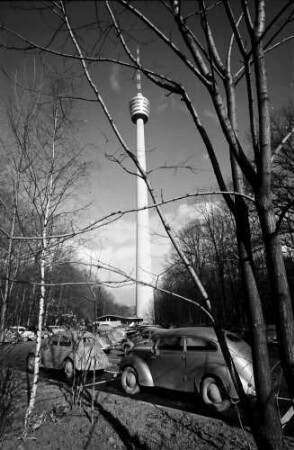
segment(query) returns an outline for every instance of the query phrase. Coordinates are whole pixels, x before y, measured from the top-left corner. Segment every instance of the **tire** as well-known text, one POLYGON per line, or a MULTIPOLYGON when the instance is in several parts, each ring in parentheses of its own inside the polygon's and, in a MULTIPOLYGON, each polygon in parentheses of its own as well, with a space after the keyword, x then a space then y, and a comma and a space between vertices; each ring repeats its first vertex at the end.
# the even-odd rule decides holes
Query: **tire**
POLYGON ((121 375, 121 382, 122 388, 127 394, 132 395, 136 394, 140 392, 140 387, 138 383, 138 378, 136 370, 132 367, 128 366, 123 369, 123 371, 121 375))
POLYGON ((29 373, 33 373, 34 371, 35 359, 35 355, 32 353, 30 353, 27 358, 27 370, 29 373))
POLYGON ((206 377, 203 381, 201 385, 201 396, 204 403, 206 405, 218 412, 223 412, 228 410, 231 406, 231 402, 227 395, 225 390, 220 380, 213 377, 206 377))
POLYGON ((66 379, 66 380, 71 381, 74 377, 75 371, 73 361, 70 359, 66 359, 64 362, 63 369, 64 375, 66 379))

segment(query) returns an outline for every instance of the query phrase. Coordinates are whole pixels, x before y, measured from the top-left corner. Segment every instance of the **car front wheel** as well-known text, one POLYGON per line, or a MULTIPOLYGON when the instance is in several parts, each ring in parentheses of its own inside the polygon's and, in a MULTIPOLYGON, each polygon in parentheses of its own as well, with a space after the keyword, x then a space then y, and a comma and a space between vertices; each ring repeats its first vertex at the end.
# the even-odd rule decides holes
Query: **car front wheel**
POLYGON ((65 378, 70 381, 71 380, 74 378, 74 365, 72 360, 68 359, 67 358, 64 362, 63 370, 64 372, 65 378))
POLYGON ((121 384, 124 391, 128 394, 133 395, 140 392, 140 388, 138 382, 138 378, 137 373, 133 367, 128 366, 123 369, 123 371, 121 377, 121 384))
POLYGON ((35 355, 32 353, 28 355, 27 362, 27 370, 29 373, 33 373, 34 371, 35 359, 35 355))
POLYGON ((230 400, 227 396, 225 390, 220 381, 213 377, 206 377, 203 381, 201 387, 201 394, 203 402, 210 407, 212 407, 215 411, 219 412, 223 412, 228 410, 231 404, 230 400))

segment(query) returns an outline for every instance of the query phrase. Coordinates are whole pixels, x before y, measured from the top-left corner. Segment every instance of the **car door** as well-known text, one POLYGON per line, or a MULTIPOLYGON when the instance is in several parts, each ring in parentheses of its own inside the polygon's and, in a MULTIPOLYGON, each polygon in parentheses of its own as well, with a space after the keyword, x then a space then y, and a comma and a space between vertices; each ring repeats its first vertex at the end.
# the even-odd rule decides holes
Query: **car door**
POLYGON ((60 368, 62 367, 65 360, 68 356, 72 354, 73 350, 73 346, 72 337, 67 335, 61 335, 59 341, 59 346, 56 347, 55 362, 54 360, 55 366, 56 368, 60 368))
POLYGON ((155 342, 150 359, 150 368, 154 384, 153 386, 182 391, 186 391, 185 367, 185 363, 183 357, 183 340, 182 336, 167 335, 163 336, 159 336, 155 342))
POLYGON ((185 361, 185 371, 187 382, 187 390, 194 392, 195 388, 195 382, 200 383, 203 376, 208 373, 214 368, 214 359, 217 366, 219 364, 218 351, 217 344, 206 338, 201 336, 186 336, 184 345, 185 361))
POLYGON ((49 338, 47 342, 42 345, 41 352, 41 364, 46 368, 53 368, 55 367, 55 363, 59 350, 59 337, 58 335, 54 335, 49 338))

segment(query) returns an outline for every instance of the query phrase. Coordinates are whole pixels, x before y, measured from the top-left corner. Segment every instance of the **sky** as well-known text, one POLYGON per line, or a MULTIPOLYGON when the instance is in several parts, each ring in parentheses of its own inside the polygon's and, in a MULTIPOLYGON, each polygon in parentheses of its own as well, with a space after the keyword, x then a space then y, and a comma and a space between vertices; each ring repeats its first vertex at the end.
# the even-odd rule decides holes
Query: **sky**
MULTIPOLYGON (((147 169, 152 170, 150 178, 158 198, 170 199, 193 192, 215 190, 216 182, 203 144, 182 102, 173 95, 169 96, 143 78, 143 94, 149 99, 151 107, 150 119, 145 128, 147 169), (184 163, 194 169, 166 168, 166 166, 176 167, 184 163)), ((136 179, 116 163, 104 155, 121 155, 122 150, 97 102, 77 100, 76 113, 80 121, 75 136, 85 149, 84 158, 92 165, 86 180, 80 187, 75 200, 78 205, 91 202, 87 212, 81 215, 79 226, 86 225, 113 212, 135 209, 136 193, 136 179)), ((230 179, 228 152, 210 100, 201 84, 187 72, 166 47, 148 33, 145 28, 132 20, 126 15, 120 15, 122 26, 128 27, 128 41, 133 51, 140 45, 141 61, 150 68, 159 70, 182 82, 187 89, 214 144, 225 179, 230 179)), ((106 227, 100 228, 75 243, 78 257, 84 261, 94 262, 99 260, 122 270, 135 277, 135 212, 130 212, 106 227)), ((130 99, 136 94, 134 72, 109 62, 102 65, 91 65, 91 73, 100 90, 112 116, 126 143, 132 149, 136 148, 136 130, 131 121, 128 108, 130 99)), ((56 28, 56 17, 46 10, 40 19, 39 13, 30 9, 33 2, 20 2, 23 8, 11 9, 12 2, 1 2, 0 13, 2 23, 43 45, 49 42, 56 28)), ((268 77, 270 89, 271 106, 275 110, 287 105, 291 98, 293 102, 294 52, 293 40, 268 58, 268 77)), ((152 269, 155 279, 165 270, 171 248, 155 213, 150 211, 152 269)), ((177 232, 192 220, 199 216, 199 206, 206 202, 206 197, 174 202, 164 208, 168 221, 177 232)), ((30 76, 33 64, 40 56, 31 51, 25 53, 1 49, 1 68, 11 77, 17 73, 20 79, 30 76)), ((69 7, 75 26, 96 21, 95 14, 103 24, 107 17, 102 2, 98 2, 98 8, 95 12, 94 3, 90 2, 72 2, 69 7)), ((159 15, 159 2, 143 1, 136 3, 168 33, 177 38, 176 30, 171 27, 167 11, 159 15)), ((103 55, 128 61, 112 34, 101 34, 95 46, 103 55)), ((109 288, 117 302, 133 306, 135 302, 135 289, 133 284, 109 288)), ((238 113, 241 139, 245 142, 248 123, 244 93, 241 86, 238 92, 238 113)), ((220 15, 216 14, 212 19, 212 25, 221 51, 228 47, 228 27, 224 27, 220 15)), ((70 72, 81 71, 75 60, 63 64, 59 57, 43 55, 46 63, 61 70, 65 68, 70 72)), ((83 48, 90 48, 99 33, 98 28, 90 27, 83 37, 83 48)), ((89 86, 84 82, 79 82, 79 97, 94 98, 89 86)), ((8 82, 2 71, 0 93, 4 99, 8 91, 8 82)), ((117 279, 112 273, 99 270, 98 275, 102 281, 117 279)), ((51 48, 60 50, 63 39, 56 37, 50 44, 51 48)), ((124 159, 127 169, 134 170, 130 163, 124 159)), ((68 42, 62 47, 67 50, 71 48, 68 42)), ((117 2, 109 2, 117 9, 117 2)), ((268 2, 271 9, 273 2, 268 2)), ((1 108, 4 115, 3 101, 1 108)))

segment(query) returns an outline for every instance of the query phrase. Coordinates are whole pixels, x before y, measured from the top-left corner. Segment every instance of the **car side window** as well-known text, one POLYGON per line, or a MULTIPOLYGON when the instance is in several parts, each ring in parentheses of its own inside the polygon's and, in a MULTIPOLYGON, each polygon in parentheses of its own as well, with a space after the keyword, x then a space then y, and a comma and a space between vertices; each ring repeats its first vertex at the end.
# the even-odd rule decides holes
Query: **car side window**
POLYGON ((217 345, 211 341, 205 339, 200 337, 187 337, 186 339, 187 351, 216 351, 217 349, 217 345))
POLYGON ((157 348, 161 350, 181 350, 183 349, 183 345, 182 338, 181 336, 161 336, 158 342, 157 348))
POLYGON ((60 346, 66 347, 70 347, 71 345, 71 341, 68 337, 64 336, 63 335, 60 339, 60 346))

